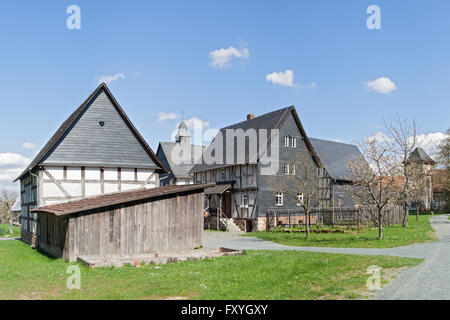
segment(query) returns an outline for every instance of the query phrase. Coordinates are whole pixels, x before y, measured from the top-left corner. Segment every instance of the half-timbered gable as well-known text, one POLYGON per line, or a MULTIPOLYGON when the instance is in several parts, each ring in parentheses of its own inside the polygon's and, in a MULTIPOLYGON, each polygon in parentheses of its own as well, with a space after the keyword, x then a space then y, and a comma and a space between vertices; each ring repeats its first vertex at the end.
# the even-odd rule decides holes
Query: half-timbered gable
POLYGON ((159 187, 159 174, 166 172, 166 170, 117 102, 105 84, 103 82, 88 98, 60 127, 23 173, 16 179, 21 181, 22 211, 22 232, 27 241, 36 231, 36 214, 29 212, 37 207, 55 204, 97 195, 136 189, 159 187))

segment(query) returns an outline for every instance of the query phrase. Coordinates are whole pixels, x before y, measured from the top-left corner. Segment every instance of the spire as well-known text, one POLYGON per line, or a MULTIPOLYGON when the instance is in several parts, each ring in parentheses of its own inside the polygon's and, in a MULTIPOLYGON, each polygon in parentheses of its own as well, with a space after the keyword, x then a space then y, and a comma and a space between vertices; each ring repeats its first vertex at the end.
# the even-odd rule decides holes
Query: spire
POLYGON ((183 120, 182 120, 179 125, 177 135, 175 136, 176 142, 181 143, 188 142, 189 144, 191 135, 190 137, 185 121, 183 120))

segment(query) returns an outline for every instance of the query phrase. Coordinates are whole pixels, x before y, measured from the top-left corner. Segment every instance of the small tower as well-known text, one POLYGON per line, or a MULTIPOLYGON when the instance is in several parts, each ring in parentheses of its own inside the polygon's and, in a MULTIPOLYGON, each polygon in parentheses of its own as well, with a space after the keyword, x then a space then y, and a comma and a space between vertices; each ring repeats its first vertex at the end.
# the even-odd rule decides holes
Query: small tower
POLYGON ((422 148, 418 147, 413 151, 408 159, 409 164, 413 164, 420 165, 425 175, 426 175, 425 180, 425 184, 423 193, 421 201, 424 208, 427 211, 431 210, 432 200, 432 183, 431 174, 434 167, 436 163, 422 148))
POLYGON ((191 136, 190 136, 186 125, 184 121, 185 120, 182 120, 178 128, 178 132, 176 136, 175 137, 176 142, 184 144, 185 143, 190 143, 190 140, 191 136))

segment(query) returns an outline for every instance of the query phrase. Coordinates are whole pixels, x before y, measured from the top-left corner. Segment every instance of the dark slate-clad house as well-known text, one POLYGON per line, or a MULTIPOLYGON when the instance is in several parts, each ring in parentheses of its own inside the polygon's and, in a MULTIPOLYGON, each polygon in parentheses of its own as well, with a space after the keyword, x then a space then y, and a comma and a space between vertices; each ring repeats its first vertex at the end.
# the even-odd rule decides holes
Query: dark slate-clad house
POLYGON ((348 168, 348 164, 350 160, 360 159, 364 157, 356 145, 349 144, 325 140, 320 139, 310 138, 310 140, 322 163, 326 171, 326 175, 330 178, 330 188, 331 192, 323 199, 322 206, 328 208, 333 207, 337 208, 342 207, 352 207, 356 204, 352 196, 347 192, 345 190, 344 186, 347 185, 352 184, 351 174, 348 168))
MULTIPOLYGON (((319 170, 322 179, 332 183, 324 183, 325 187, 322 191, 321 207, 331 206, 333 197, 336 204, 349 206, 353 205, 350 196, 339 191, 338 184, 348 183, 348 173, 346 169, 346 161, 356 154, 361 155, 356 146, 316 139, 310 139, 307 135, 296 111, 295 107, 291 106, 256 117, 251 114, 247 116, 247 120, 221 129, 219 133, 223 138, 223 159, 222 164, 209 164, 205 160, 205 154, 214 154, 215 142, 218 136, 213 141, 204 151, 203 160, 191 169, 196 183, 217 183, 216 187, 205 191, 207 198, 212 200, 212 192, 216 193, 220 197, 213 205, 218 206, 226 217, 246 231, 266 229, 266 215, 269 210, 283 210, 288 209, 299 210, 299 200, 282 192, 275 186, 287 183, 286 175, 295 174, 295 169, 291 165, 301 159, 310 159, 319 170), (262 174, 262 153, 252 153, 246 140, 245 147, 245 157, 236 157, 236 138, 234 144, 235 154, 232 162, 226 161, 228 151, 225 146, 228 139, 226 133, 227 129, 241 129, 245 132, 250 129, 261 130, 279 129, 279 135, 268 139, 268 146, 270 151, 271 139, 278 139, 279 162, 278 171, 273 175, 262 174)), ((262 143, 258 137, 258 146, 262 143)), ((209 201, 210 209, 213 204, 209 201)), ((295 184, 291 188, 295 190, 295 184)))
POLYGON ((179 185, 194 184, 193 176, 190 172, 195 163, 199 161, 204 150, 205 146, 191 144, 191 138, 186 125, 183 119, 179 125, 177 134, 175 138, 175 142, 160 142, 157 151, 156 155, 161 162, 162 162, 169 172, 160 176, 161 185, 179 185))
POLYGON ((159 187, 159 174, 168 172, 132 123, 104 83, 102 83, 70 116, 60 127, 30 164, 16 180, 20 180, 21 196, 21 236, 24 241, 34 242, 39 227, 38 214, 31 211, 36 208, 84 198, 99 195, 131 190, 159 187))
POLYGON ((419 165, 425 176, 425 182, 423 190, 419 200, 411 203, 411 209, 415 210, 418 208, 426 211, 430 211, 432 207, 433 201, 433 197, 432 176, 433 170, 436 163, 422 148, 418 147, 411 153, 408 159, 409 164, 419 165))

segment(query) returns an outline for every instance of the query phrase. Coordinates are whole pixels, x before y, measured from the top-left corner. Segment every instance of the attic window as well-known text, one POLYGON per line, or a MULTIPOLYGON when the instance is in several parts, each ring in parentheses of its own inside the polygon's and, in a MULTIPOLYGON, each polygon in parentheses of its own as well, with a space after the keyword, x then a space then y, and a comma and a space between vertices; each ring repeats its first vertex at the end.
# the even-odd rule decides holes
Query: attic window
POLYGON ((99 124, 102 128, 105 124, 105 122, 103 121, 99 121, 99 124))

